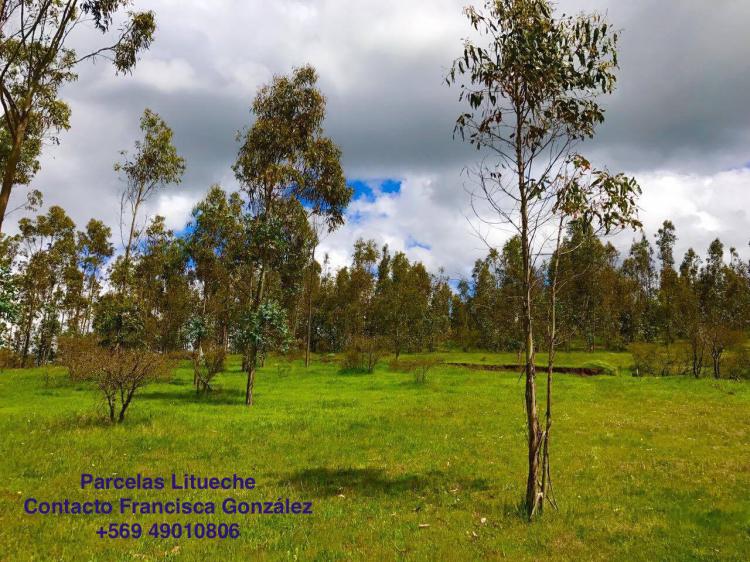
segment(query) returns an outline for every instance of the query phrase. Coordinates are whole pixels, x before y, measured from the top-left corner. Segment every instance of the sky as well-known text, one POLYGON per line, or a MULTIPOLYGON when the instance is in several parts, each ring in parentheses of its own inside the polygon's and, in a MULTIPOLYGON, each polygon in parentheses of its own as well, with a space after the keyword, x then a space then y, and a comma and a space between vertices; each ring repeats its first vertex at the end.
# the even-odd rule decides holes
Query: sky
MULTIPOLYGON (((146 106, 159 113, 175 131, 175 144, 188 163, 183 183, 169 187, 148 205, 147 213, 164 215, 170 228, 181 231, 193 206, 216 182, 228 190, 238 189, 230 168, 238 153, 237 132, 251 124, 250 104, 259 86, 308 62, 317 69, 329 109, 324 131, 342 148, 344 172, 356 191, 345 226, 324 238, 318 257, 328 253, 333 268, 349 263, 352 244, 359 236, 384 244, 456 279, 469 274, 474 261, 488 252, 473 228, 464 169, 476 162, 476 153, 452 136, 455 119, 462 110, 457 89, 445 86, 444 78, 470 29, 461 9, 469 0, 189 0, 135 0, 135 8, 155 10, 158 26, 156 39, 131 76, 116 76, 106 61, 79 66, 79 80, 65 87, 61 95, 72 107, 71 129, 61 135, 61 145, 45 147, 41 170, 31 186, 44 192, 45 206, 62 205, 81 228, 92 216, 107 221, 119 242, 119 193, 123 186, 112 166, 138 137, 138 119, 146 106)), ((748 256, 750 192, 750 43, 745 32, 750 24, 750 3, 745 0, 560 0, 557 13, 598 10, 622 31, 618 91, 603 102, 607 119, 596 138, 579 148, 596 165, 635 176, 642 186, 641 219, 651 240, 665 218, 677 225, 677 256, 693 245, 702 254, 716 236, 748 256)), ((72 39, 81 54, 101 40, 86 29, 72 39)), ((624 233, 612 241, 624 252, 638 233, 624 233)), ((508 234, 497 232, 489 236, 492 244, 501 244, 508 234)), ((26 195, 20 188, 13 197, 17 205, 26 195)))

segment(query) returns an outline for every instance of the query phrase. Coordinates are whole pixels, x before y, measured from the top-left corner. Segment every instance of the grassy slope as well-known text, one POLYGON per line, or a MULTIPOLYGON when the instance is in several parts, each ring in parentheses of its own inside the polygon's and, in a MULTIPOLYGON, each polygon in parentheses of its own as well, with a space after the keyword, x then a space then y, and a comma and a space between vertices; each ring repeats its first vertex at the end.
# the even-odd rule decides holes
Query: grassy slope
MULTIPOLYGON (((297 363, 288 377, 269 364, 258 376, 257 405, 249 411, 241 406, 244 379, 234 361, 211 397, 196 399, 188 369, 179 369, 173 383, 149 387, 136 399, 125 426, 106 427, 95 417, 96 395, 86 387, 70 385, 61 371, 53 371, 46 386, 40 370, 10 371, 0 376, 0 559, 130 560, 171 558, 197 561, 211 554, 217 559, 286 560, 458 560, 485 559, 536 560, 546 556, 559 560, 750 560, 750 387, 746 384, 686 379, 636 379, 629 377, 557 377, 553 467, 560 512, 546 512, 543 521, 528 525, 519 517, 516 506, 524 485, 525 436, 521 384, 516 376, 449 368, 437 368, 424 388, 413 384, 408 375, 388 373, 385 367, 371 376, 339 375, 333 365, 316 364, 308 373, 297 363), (136 499, 221 499, 228 494, 254 501, 288 497, 315 501, 313 517, 214 515, 212 521, 241 522, 242 536, 238 541, 178 540, 113 541, 95 536, 98 526, 120 517, 34 517, 21 514, 24 497, 90 499, 95 494, 77 490, 81 471, 109 475, 192 473, 219 476, 236 472, 257 478, 259 488, 251 492, 131 492, 136 499)), ((206 521, 206 516, 139 516, 138 521, 206 521)), ((571 365, 591 360, 591 356, 567 356, 560 361, 571 365)), ((102 499, 116 499, 123 492, 97 492, 102 499)))

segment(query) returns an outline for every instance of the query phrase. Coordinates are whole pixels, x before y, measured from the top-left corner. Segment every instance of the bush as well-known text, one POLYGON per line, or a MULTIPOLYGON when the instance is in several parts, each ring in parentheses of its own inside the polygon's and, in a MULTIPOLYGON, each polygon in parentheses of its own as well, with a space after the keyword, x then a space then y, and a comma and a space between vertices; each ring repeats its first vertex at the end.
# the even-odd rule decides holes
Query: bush
POLYGON ((193 357, 193 353, 188 350, 173 350, 166 353, 167 360, 177 363, 183 361, 192 361, 193 357))
POLYGON ((674 344, 668 347, 647 343, 639 343, 630 345, 630 351, 634 359, 633 376, 673 376, 690 374, 692 366, 692 358, 690 349, 687 344, 674 344))
POLYGON ((208 391, 212 390, 211 385, 212 380, 225 369, 225 357, 226 355, 224 347, 220 345, 209 345, 205 350, 202 357, 199 357, 197 353, 193 355, 193 361, 194 377, 197 391, 208 391))
POLYGON ((124 422, 126 412, 138 390, 150 383, 159 380, 164 380, 170 377, 172 365, 164 355, 144 350, 106 349, 98 346, 82 351, 89 344, 77 341, 68 348, 73 350, 65 357, 65 361, 73 361, 68 366, 71 378, 76 381, 92 382, 103 395, 107 406, 110 422, 124 422))
POLYGON ((21 366, 20 363, 21 363, 20 358, 13 350, 6 348, 0 348, 0 372, 6 369, 13 368, 17 368, 21 366))
POLYGON ((427 375, 432 368, 443 363, 441 360, 430 358, 425 358, 408 361, 395 359, 389 363, 389 370, 396 372, 412 373, 415 384, 425 384, 427 381, 427 375))
POLYGON ((59 336, 57 344, 57 352, 56 359, 58 363, 68 368, 69 376, 74 380, 82 380, 86 375, 85 370, 90 367, 90 356, 101 349, 95 336, 90 335, 86 336, 59 336))
POLYGON ((731 349, 724 359, 722 371, 726 377, 736 380, 745 380, 750 379, 750 351, 742 344, 731 349))
POLYGON ((341 363, 342 370, 372 373, 380 360, 385 354, 386 345, 383 339, 378 337, 358 337, 353 340, 349 347, 345 351, 341 363))

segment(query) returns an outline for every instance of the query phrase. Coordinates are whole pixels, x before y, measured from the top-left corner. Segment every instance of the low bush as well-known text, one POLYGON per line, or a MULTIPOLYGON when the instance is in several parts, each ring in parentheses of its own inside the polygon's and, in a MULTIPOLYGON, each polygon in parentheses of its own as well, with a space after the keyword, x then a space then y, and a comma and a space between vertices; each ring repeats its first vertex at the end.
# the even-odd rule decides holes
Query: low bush
POLYGON ((432 358, 420 358, 422 359, 408 360, 393 359, 389 364, 389 371, 396 372, 411 373, 414 378, 414 382, 421 385, 426 383, 428 374, 434 367, 443 363, 443 361, 432 358))
POLYGON ((103 396, 107 407, 109 421, 120 423, 124 421, 126 412, 137 392, 151 382, 169 379, 173 365, 165 355, 140 349, 108 349, 98 346, 90 346, 90 341, 70 341, 61 356, 61 362, 68 367, 72 380, 93 383, 103 396))
POLYGON ((0 348, 0 372, 6 369, 17 368, 21 367, 21 362, 20 358, 13 350, 6 348, 0 348))
POLYGON ((183 361, 193 361, 193 353, 188 350, 173 350, 166 353, 166 357, 171 361, 177 363, 183 361))
POLYGON ((691 352, 688 345, 680 343, 669 346, 662 346, 650 343, 638 343, 630 345, 630 351, 634 359, 633 376, 671 376, 686 375, 691 372, 692 364, 691 352))
POLYGON ((746 380, 750 379, 750 351, 743 345, 733 347, 723 359, 722 374, 731 379, 738 380, 746 380))
POLYGON ((193 355, 193 360, 194 378, 197 392, 204 392, 212 390, 211 382, 218 374, 224 370, 226 353, 224 347, 220 345, 211 345, 206 347, 201 358, 197 353, 193 355))
POLYGON ((354 339, 345 351, 341 360, 341 369, 345 371, 352 371, 372 373, 380 360, 386 353, 386 346, 384 340, 378 337, 359 337, 354 339))
POLYGON ((100 349, 97 339, 91 335, 86 336, 59 336, 57 344, 56 362, 68 368, 69 376, 74 380, 82 380, 86 375, 85 370, 91 366, 89 356, 94 353, 97 353, 100 349))

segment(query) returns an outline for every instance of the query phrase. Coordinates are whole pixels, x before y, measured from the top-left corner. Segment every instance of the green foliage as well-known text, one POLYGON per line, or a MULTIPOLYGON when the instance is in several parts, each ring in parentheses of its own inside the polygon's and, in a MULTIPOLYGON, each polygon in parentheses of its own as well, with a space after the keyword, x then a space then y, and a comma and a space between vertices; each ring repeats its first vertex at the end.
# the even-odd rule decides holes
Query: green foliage
POLYGON ((96 333, 101 340, 102 345, 111 348, 117 347, 138 348, 145 346, 147 337, 144 319, 144 314, 138 303, 128 296, 118 294, 108 293, 99 300, 95 307, 93 327, 96 333))
POLYGON ((181 331, 182 339, 196 350, 202 341, 203 341, 210 335, 211 331, 205 316, 201 314, 194 314, 189 317, 187 321, 183 326, 181 331))
POLYGON ((341 367, 343 371, 347 371, 373 373, 375 368, 380 360, 386 353, 387 343, 383 337, 377 337, 359 336, 354 338, 345 351, 341 363, 341 367))
POLYGON ((9 265, 5 263, 0 263, 0 333, 1 335, 6 323, 13 323, 17 318, 19 311, 19 306, 18 302, 19 296, 19 289, 17 281, 12 273, 9 265))
POLYGON ((271 215, 276 201, 294 199, 312 206, 313 213, 325 217, 331 231, 343 223, 343 213, 354 191, 346 185, 340 162, 341 153, 334 143, 322 134, 322 126, 325 115, 325 99, 317 87, 317 74, 311 66, 304 66, 294 71, 291 76, 275 76, 271 83, 262 87, 254 100, 252 110, 256 118, 251 128, 240 138, 242 143, 234 169, 238 180, 248 195, 252 209, 256 215, 271 215))
POLYGON ((693 374, 691 370, 691 348, 684 343, 665 346, 649 343, 637 343, 631 345, 629 349, 633 356, 634 362, 633 375, 638 376, 677 376, 693 374))
POLYGON ((0 228, 7 212, 7 205, 14 185, 29 183, 39 169, 39 158, 44 141, 60 142, 56 135, 69 127, 70 109, 58 96, 60 89, 77 78, 76 67, 83 60, 104 57, 111 59, 118 73, 130 72, 136 64, 139 53, 150 47, 156 27, 153 12, 136 12, 127 10, 132 0, 59 0, 51 1, 2 2, 2 20, 3 32, 0 41, 0 72, 3 86, 0 90, 4 112, 0 133, 0 163, 3 171, 0 195, 0 228), (124 15, 125 19, 111 45, 97 47, 80 58, 72 47, 68 38, 85 22, 93 22, 92 29, 107 35, 113 21, 124 15))
POLYGON ((245 351, 252 347, 257 351, 258 359, 262 359, 266 354, 272 351, 286 352, 290 342, 290 337, 286 312, 277 302, 272 300, 261 304, 256 311, 248 312, 240 323, 234 335, 234 344, 237 349, 245 351))

